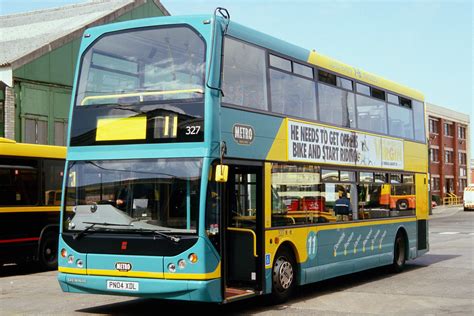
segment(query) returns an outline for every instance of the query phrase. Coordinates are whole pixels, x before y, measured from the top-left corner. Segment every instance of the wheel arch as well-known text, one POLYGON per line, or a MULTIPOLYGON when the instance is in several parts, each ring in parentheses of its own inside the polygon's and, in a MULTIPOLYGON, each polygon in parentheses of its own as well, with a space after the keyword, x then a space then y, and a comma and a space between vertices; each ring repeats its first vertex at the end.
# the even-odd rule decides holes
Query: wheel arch
POLYGON ((406 227, 400 226, 400 228, 399 226, 395 235, 394 244, 396 239, 400 234, 404 239, 405 247, 405 255, 408 260, 409 256, 409 245, 410 247, 409 243, 408 234, 405 228, 406 227))
POLYGON ((36 252, 36 256, 38 259, 40 254, 41 248, 41 244, 46 233, 50 232, 56 232, 58 235, 58 239, 59 237, 59 225, 57 224, 48 224, 50 225, 46 225, 42 230, 40 234, 36 252))
POLYGON ((296 284, 300 284, 300 279, 301 281, 300 274, 301 268, 300 266, 301 258, 298 251, 297 252, 297 247, 290 241, 286 240, 279 245, 275 252, 275 255, 273 259, 272 265, 272 267, 275 262, 278 253, 283 250, 287 250, 288 252, 292 254, 295 261, 295 265, 296 273, 295 272, 296 280, 296 284))

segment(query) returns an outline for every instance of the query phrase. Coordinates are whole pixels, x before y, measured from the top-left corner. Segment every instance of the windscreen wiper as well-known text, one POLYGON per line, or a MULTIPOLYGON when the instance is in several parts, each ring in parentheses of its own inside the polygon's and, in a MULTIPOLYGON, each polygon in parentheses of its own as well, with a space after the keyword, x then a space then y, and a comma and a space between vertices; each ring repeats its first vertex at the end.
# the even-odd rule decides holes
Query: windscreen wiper
POLYGON ((75 240, 81 237, 86 233, 90 231, 94 231, 92 230, 96 225, 107 226, 123 226, 128 227, 133 225, 129 224, 120 224, 116 223, 98 222, 82 222, 85 224, 91 224, 78 233, 77 233, 73 235, 73 239, 75 240))
POLYGON ((133 230, 134 232, 153 233, 160 236, 170 240, 176 243, 178 243, 181 239, 181 238, 177 236, 169 235, 160 230, 154 229, 150 229, 138 228, 133 230))

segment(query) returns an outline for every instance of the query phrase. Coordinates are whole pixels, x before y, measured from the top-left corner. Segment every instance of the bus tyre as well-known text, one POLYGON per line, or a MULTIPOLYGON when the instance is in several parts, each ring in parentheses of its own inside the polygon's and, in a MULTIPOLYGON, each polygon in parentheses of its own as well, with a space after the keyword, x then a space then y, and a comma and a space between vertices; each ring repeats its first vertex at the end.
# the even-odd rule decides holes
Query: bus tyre
POLYGON ((273 301, 279 303, 285 302, 292 294, 295 288, 296 284, 296 263, 292 252, 285 248, 281 248, 277 253, 274 263, 272 271, 272 291, 273 301))
POLYGON ((48 231, 43 234, 40 244, 39 251, 39 262, 42 267, 49 270, 57 269, 58 257, 58 233, 52 231, 48 231))
POLYGON ((402 271, 404 269, 406 261, 406 243, 403 234, 399 233, 398 233, 395 240, 394 247, 394 256, 392 265, 390 267, 391 272, 398 273, 402 271))
POLYGON ((403 199, 402 200, 398 200, 396 204, 396 206, 397 210, 402 211, 406 210, 408 209, 408 205, 409 205, 407 200, 403 199))

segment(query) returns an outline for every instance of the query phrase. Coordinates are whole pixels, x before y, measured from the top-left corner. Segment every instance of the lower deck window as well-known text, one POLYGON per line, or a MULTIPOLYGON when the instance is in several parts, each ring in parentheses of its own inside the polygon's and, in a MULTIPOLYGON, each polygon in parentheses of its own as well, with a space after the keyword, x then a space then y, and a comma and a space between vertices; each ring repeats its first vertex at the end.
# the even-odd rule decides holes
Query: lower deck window
POLYGON ((321 169, 317 166, 307 165, 279 164, 272 164, 271 186, 272 206, 272 226, 286 226, 361 220, 396 217, 401 216, 414 215, 416 206, 414 175, 394 173, 362 172, 328 169, 321 169))

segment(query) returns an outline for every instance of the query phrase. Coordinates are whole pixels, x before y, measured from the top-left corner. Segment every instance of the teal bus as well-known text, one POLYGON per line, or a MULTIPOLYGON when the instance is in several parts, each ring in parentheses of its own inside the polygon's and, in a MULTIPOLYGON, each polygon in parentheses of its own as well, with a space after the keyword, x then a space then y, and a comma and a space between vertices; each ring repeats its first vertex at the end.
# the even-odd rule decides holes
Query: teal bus
POLYGON ((387 266, 401 272, 406 262, 428 252, 428 151, 425 132, 424 96, 415 90, 233 22, 225 9, 218 8, 213 15, 162 17, 116 23, 87 29, 82 38, 71 104, 66 173, 63 190, 58 280, 64 292, 120 295, 151 298, 224 303, 264 294, 272 294, 276 302, 288 299, 297 286, 380 266, 387 266))

